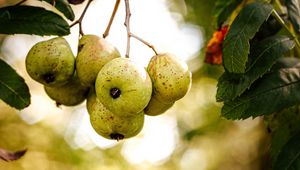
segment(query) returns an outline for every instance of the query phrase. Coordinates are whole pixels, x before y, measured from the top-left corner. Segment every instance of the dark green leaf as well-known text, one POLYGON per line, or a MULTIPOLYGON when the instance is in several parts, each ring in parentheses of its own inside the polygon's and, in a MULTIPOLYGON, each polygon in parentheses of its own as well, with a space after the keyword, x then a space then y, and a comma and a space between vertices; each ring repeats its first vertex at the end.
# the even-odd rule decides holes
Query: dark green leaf
POLYGON ((218 85, 217 96, 216 94, 217 101, 224 101, 232 100, 240 95, 255 82, 258 78, 263 76, 267 71, 271 69, 272 65, 276 62, 277 59, 294 47, 294 42, 287 37, 283 36, 273 36, 262 41, 254 45, 251 49, 249 60, 249 64, 246 70, 246 73, 239 76, 237 78, 233 78, 229 73, 225 72, 219 80, 218 85))
POLYGON ((60 35, 58 36, 66 35, 70 33, 70 29, 68 23, 59 15, 52 12, 39 7, 27 6, 7 6, 9 7, 0 8, 0 34, 25 34, 48 35, 60 35))
POLYGON ((263 23, 270 15, 273 8, 271 4, 261 3, 260 2, 250 4, 243 8, 232 24, 227 34, 223 43, 223 63, 226 70, 231 73, 244 73, 246 69, 246 64, 248 60, 248 56, 250 49, 249 41, 253 38, 255 34, 263 23))
POLYGON ((11 106, 14 107, 19 110, 29 106, 30 102, 30 96, 29 89, 25 82, 23 78, 18 75, 15 70, 2 60, 0 58, 0 99, 2 100, 11 106))
MULTIPOLYGON (((254 38, 252 39, 250 44, 256 41, 256 40, 260 40, 259 41, 271 36, 275 35, 276 34, 282 29, 282 25, 277 21, 275 17, 271 15, 261 26, 258 32, 256 33, 254 38)), ((281 17, 286 23, 288 20, 288 19, 287 15, 281 15, 281 17)))
POLYGON ((300 33, 300 7, 299 0, 285 0, 285 2, 288 12, 288 14, 290 18, 294 28, 297 33, 300 33))
POLYGON ((271 69, 273 72, 273 70, 277 70, 283 68, 289 68, 293 67, 298 68, 300 67, 300 60, 299 58, 291 57, 281 57, 283 58, 279 58, 276 63, 275 63, 271 69))
POLYGON ((298 131, 283 147, 277 158, 273 168, 275 170, 296 170, 300 169, 300 143, 299 145, 300 139, 300 131, 298 131))
POLYGON ((279 154, 284 146, 300 129, 300 110, 299 106, 293 106, 284 110, 264 117, 269 134, 270 132, 271 138, 270 155, 272 159, 273 164, 275 163, 279 154))
MULTIPOLYGON (((66 16, 64 17, 66 17, 72 21, 74 20, 75 16, 73 11, 70 5, 67 0, 55 0, 54 7, 56 8, 66 16)), ((54 0, 42 0, 40 1, 45 1, 52 5, 53 5, 54 0)))
POLYGON ((252 116, 253 117, 270 114, 283 109, 300 103, 300 68, 283 68, 266 74, 260 79, 247 91, 242 95, 231 101, 225 101, 222 110, 222 115, 229 119, 245 119, 252 116))
POLYGON ((214 17, 215 17, 217 21, 217 25, 220 26, 223 24, 232 13, 243 0, 217 0, 215 3, 214 13, 214 17))

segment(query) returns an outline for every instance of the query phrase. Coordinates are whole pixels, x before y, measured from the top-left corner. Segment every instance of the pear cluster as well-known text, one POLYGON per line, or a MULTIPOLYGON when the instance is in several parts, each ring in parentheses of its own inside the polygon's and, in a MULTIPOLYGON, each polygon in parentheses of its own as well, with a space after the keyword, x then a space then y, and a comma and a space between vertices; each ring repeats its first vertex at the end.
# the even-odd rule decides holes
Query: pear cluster
POLYGON ((79 40, 78 47, 78 52, 76 58, 65 38, 59 37, 37 43, 31 48, 26 57, 26 69, 31 78, 44 85, 45 92, 52 100, 56 101, 57 105, 74 106, 80 104, 86 99, 86 105, 90 118, 90 122, 92 126, 98 134, 108 139, 119 140, 136 136, 143 129, 145 115, 154 116, 162 114, 170 108, 178 100, 185 96, 191 85, 191 73, 185 63, 169 53, 159 54, 152 57, 146 69, 140 66, 128 58, 122 58, 118 50, 111 44, 104 39, 94 35, 85 35, 79 40))

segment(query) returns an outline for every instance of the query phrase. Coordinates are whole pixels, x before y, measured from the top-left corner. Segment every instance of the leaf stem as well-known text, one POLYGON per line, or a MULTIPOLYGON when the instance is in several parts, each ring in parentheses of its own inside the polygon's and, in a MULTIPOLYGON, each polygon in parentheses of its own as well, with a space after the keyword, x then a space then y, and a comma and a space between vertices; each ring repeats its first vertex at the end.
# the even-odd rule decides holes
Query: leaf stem
POLYGON ((132 37, 138 40, 153 50, 156 55, 158 54, 156 50, 155 51, 155 47, 146 41, 134 34, 130 31, 130 21, 131 13, 129 4, 129 0, 125 0, 126 14, 125 22, 124 24, 127 30, 127 48, 125 57, 128 58, 129 58, 130 48, 130 38, 132 37))
POLYGON ((276 11, 276 10, 273 9, 272 12, 272 14, 276 19, 288 32, 293 38, 293 39, 295 42, 297 46, 297 48, 300 48, 300 43, 297 37, 290 29, 284 21, 276 11))
POLYGON ((84 35, 82 27, 82 22, 87 10, 88 9, 90 5, 93 0, 88 0, 88 1, 79 19, 74 22, 70 25, 70 28, 77 24, 79 24, 79 32, 82 37, 84 35))
POLYGON ((103 34, 103 38, 106 38, 109 34, 110 29, 113 22, 114 18, 119 6, 120 2, 120 0, 116 0, 116 2, 111 16, 109 22, 105 31, 103 34))

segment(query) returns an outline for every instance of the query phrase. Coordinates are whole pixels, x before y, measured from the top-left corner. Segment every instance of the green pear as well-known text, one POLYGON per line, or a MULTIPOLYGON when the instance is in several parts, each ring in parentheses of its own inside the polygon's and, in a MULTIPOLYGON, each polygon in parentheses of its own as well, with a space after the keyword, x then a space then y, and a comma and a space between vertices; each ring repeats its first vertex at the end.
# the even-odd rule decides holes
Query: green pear
POLYGON ((120 54, 116 48, 111 44, 104 39, 99 37, 95 35, 84 35, 79 41, 78 49, 78 53, 76 59, 76 69, 79 79, 84 86, 94 86, 95 80, 97 76, 98 73, 105 64, 112 59, 120 57, 120 54))
POLYGON ((106 108, 105 107, 96 96, 95 92, 91 91, 87 99, 87 109, 90 116, 90 122, 95 131, 100 135, 108 139, 120 140, 125 138, 129 138, 135 136, 140 132, 143 127, 144 123, 144 114, 143 112, 139 112, 139 113, 132 117, 127 118, 123 117, 120 117, 110 111, 106 108))
POLYGON ((180 60, 173 55, 168 53, 159 54, 152 57, 148 65, 147 70, 152 81, 153 85, 153 95, 160 101, 166 103, 172 103, 182 98, 187 93, 191 86, 191 73, 188 69, 186 63, 180 60))
POLYGON ((126 58, 116 58, 107 63, 100 71, 97 77, 95 87, 96 92, 97 96, 106 108, 121 117, 126 117, 133 116, 142 111, 146 107, 149 102, 151 98, 152 90, 152 83, 150 78, 148 74, 144 68, 139 66, 132 61, 126 58))
POLYGON ((51 87, 60 86, 65 84, 72 78, 75 68, 75 58, 70 47, 68 43, 64 38, 60 37, 56 37, 45 41, 39 42, 32 47, 28 53, 26 57, 26 69, 31 78, 47 86, 53 86, 51 87))
POLYGON ((156 97, 157 96, 152 96, 152 97, 146 108, 144 109, 144 113, 147 115, 152 116, 156 116, 161 114, 165 112, 174 105, 174 102, 170 103, 164 103, 159 101, 156 97))
POLYGON ((81 84, 77 76, 75 76, 66 84, 58 87, 54 87, 44 86, 44 89, 46 93, 49 97, 55 101, 56 101, 57 105, 61 105, 60 104, 67 106, 74 106, 79 104, 83 102, 86 98, 88 94, 89 88, 81 85, 81 84))

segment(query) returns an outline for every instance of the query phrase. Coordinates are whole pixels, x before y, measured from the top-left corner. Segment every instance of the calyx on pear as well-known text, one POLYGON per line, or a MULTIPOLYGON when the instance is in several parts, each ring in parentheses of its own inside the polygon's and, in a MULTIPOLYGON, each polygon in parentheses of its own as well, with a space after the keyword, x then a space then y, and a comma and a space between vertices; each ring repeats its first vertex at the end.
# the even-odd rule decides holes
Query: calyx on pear
POLYGON ((34 45, 27 54, 25 63, 27 72, 31 78, 47 86, 60 86, 65 84, 72 78, 75 68, 75 58, 70 47, 68 43, 64 38, 60 37, 56 37, 49 40, 39 42, 34 45))
POLYGON ((61 105, 60 104, 67 106, 74 106, 79 104, 83 102, 87 97, 89 90, 89 88, 81 85, 77 76, 76 75, 66 84, 58 87, 54 87, 44 86, 44 89, 46 93, 52 100, 56 101, 57 105, 61 105))
POLYGON ((183 98, 190 88, 191 84, 191 73, 188 69, 188 67, 186 63, 180 60, 172 54, 168 53, 159 54, 152 57, 148 65, 147 70, 152 81, 153 85, 153 95, 160 101, 166 103, 171 103, 183 98))
POLYGON ((152 96, 152 97, 146 108, 144 109, 144 113, 147 115, 152 116, 156 116, 164 113, 165 112, 174 105, 174 102, 170 103, 164 103, 160 101, 155 97, 157 96, 152 96))
POLYGON ((105 107, 115 114, 121 117, 128 117, 133 116, 142 111, 147 105, 151 98, 152 90, 152 83, 150 78, 148 74, 144 68, 139 66, 132 61, 126 58, 116 58, 107 63, 100 71, 96 79, 95 88, 97 96, 101 102, 105 107))
POLYGON ((78 49, 78 53, 76 59, 76 69, 79 79, 84 86, 94 86, 95 80, 97 76, 98 73, 104 65, 112 59, 120 57, 120 53, 119 52, 114 46, 104 39, 99 37, 95 35, 83 35, 81 39, 79 40, 78 49))
POLYGON ((143 112, 139 112, 139 113, 132 117, 127 118, 123 117, 120 117, 115 114, 107 109, 100 101, 96 96, 95 92, 91 90, 87 99, 87 109, 90 116, 90 122, 95 131, 100 135, 108 139, 119 140, 132 137, 137 135, 141 130, 143 128, 144 122, 144 114, 143 112))

